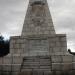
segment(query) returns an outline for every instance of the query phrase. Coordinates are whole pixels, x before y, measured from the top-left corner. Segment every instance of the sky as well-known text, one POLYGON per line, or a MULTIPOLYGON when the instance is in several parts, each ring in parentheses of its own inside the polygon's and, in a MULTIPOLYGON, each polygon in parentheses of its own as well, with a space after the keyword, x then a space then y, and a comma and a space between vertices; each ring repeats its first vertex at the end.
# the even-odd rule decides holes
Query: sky
MULTIPOLYGON (((75 38, 74 40, 75 36, 75 0, 47 0, 48 2, 49 7, 53 21, 54 26, 57 34, 66 34, 67 36, 67 43, 68 49, 70 48, 71 50, 75 52, 75 38)), ((2 35, 6 38, 4 39, 7 39, 11 36, 17 36, 21 35, 23 24, 27 8, 29 0, 0 0, 0 35, 2 35)))

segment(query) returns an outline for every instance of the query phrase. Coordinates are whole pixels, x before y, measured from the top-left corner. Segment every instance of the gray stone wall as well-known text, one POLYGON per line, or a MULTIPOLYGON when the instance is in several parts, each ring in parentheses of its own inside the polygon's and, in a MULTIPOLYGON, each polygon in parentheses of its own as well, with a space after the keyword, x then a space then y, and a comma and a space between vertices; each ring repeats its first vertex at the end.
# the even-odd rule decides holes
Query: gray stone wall
POLYGON ((12 73, 12 75, 14 74, 18 74, 20 70, 22 62, 23 62, 23 58, 26 56, 44 56, 49 55, 51 59, 50 58, 51 62, 50 60, 51 64, 51 68, 50 72, 51 71, 50 73, 54 72, 52 71, 61 72, 65 70, 66 72, 66 70, 69 71, 70 69, 70 72, 73 68, 73 70, 75 69, 74 65, 75 63, 74 56, 69 55, 65 55, 69 53, 65 50, 67 50, 66 35, 64 34, 60 35, 56 34, 58 35, 49 35, 51 36, 47 35, 41 35, 33 36, 35 35, 25 37, 21 36, 11 37, 10 44, 10 54, 2 58, 1 57, 0 63, 1 69, 0 67, 1 71, 2 69, 1 74, 3 70, 3 72, 8 74, 9 72, 9 74, 12 73), (39 51, 39 55, 38 53, 39 51))
MULTIPOLYGON (((68 54, 64 55, 50 55, 50 63, 51 61, 50 65, 51 67, 49 73, 54 73, 54 72, 58 74, 59 73, 67 72, 71 74, 70 75, 72 75, 73 72, 74 74, 75 68, 75 56, 69 55, 70 54, 66 55, 68 54)), ((5 73, 5 74, 9 74, 10 75, 12 72, 12 75, 16 75, 20 72, 21 64, 23 60, 23 57, 25 56, 13 55, 13 59, 11 56, 10 58, 10 55, 7 56, 3 58, 0 58, 0 74, 5 73)), ((47 56, 42 56, 42 58, 46 57, 47 56)), ((45 69, 44 68, 43 66, 41 70, 45 69)), ((34 69, 33 71, 34 73, 36 69, 34 69)), ((42 62, 45 63, 45 61, 42 62)), ((36 58, 35 60, 37 60, 36 58)), ((47 59, 46 62, 47 63, 47 59)), ((39 62, 35 62, 37 63, 39 62)), ((26 71, 25 69, 24 71, 26 71)), ((40 57, 40 56, 39 55, 39 57, 40 57)), ((27 60, 27 57, 26 58, 27 60)), ((31 62, 30 61, 30 63, 31 63, 31 62)), ((49 63, 49 62, 48 61, 48 63, 49 63)), ((28 63, 27 62, 27 64, 28 64, 28 63)), ((30 65, 30 64, 29 63, 29 65, 30 65)), ((36 65, 37 65, 38 64, 36 64, 36 65)), ((47 64, 47 65, 48 65, 49 64, 47 64)), ((45 68, 46 70, 46 67, 45 68)), ((40 70, 39 71, 40 73, 40 70)), ((29 72, 29 71, 28 70, 28 72, 29 72)), ((38 71, 37 70, 37 72, 38 72, 38 71)), ((43 72, 43 71, 42 70, 42 72, 43 72)), ((46 71, 45 70, 45 72, 46 72, 46 71)))
POLYGON ((11 38, 10 47, 10 52, 14 54, 19 54, 20 55, 25 54, 23 55, 28 56, 32 55, 30 56, 43 55, 57 55, 55 54, 59 55, 63 55, 67 53, 67 49, 66 36, 65 34, 61 34, 63 35, 58 35, 52 36, 54 35, 50 36, 52 35, 48 36, 42 35, 36 36, 32 35, 34 36, 22 37, 18 36, 20 37, 15 37, 11 38))
POLYGON ((0 58, 0 75, 4 74, 5 75, 6 74, 7 75, 11 73, 11 69, 12 59, 10 54, 2 58, 0 58))

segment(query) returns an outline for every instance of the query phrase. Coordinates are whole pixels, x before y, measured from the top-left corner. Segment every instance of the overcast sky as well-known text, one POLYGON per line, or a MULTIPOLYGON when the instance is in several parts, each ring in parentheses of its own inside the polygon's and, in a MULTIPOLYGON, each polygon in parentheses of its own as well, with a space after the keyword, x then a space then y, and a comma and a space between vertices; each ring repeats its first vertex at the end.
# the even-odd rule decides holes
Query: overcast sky
MULTIPOLYGON (((75 38, 74 40, 75 36, 75 0, 48 0, 48 3, 52 17, 56 32, 56 33, 63 34, 61 33, 66 33, 67 35, 67 40, 68 48, 69 48, 73 51, 75 51, 75 38)), ((0 33, 6 37, 8 38, 8 36, 11 36, 20 35, 21 33, 24 20, 27 8, 27 7, 29 0, 0 0, 0 33)))

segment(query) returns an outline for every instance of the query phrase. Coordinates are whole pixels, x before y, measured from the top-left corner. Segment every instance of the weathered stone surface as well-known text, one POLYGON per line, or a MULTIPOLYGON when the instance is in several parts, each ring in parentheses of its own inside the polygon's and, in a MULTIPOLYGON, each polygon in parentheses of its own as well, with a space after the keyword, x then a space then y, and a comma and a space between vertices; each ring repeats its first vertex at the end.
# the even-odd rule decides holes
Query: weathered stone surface
POLYGON ((3 63, 3 58, 0 58, 0 65, 4 64, 3 63))
POLYGON ((61 75, 61 72, 63 71, 56 71, 56 73, 55 71, 56 75, 61 75))
MULTIPOLYGON (((32 74, 34 75, 38 75, 38 71, 33 71, 32 74)), ((40 74, 39 73, 39 75, 40 75, 40 74)))
POLYGON ((19 72, 20 70, 21 64, 12 64, 11 67, 13 72, 19 72))
POLYGON ((61 63, 52 63, 52 70, 57 71, 58 71, 62 70, 62 66, 61 63))
POLYGON ((27 10, 26 18, 24 22, 24 24, 22 34, 23 36, 30 35, 36 34, 34 35, 41 34, 55 34, 55 32, 52 21, 51 16, 48 9, 48 8, 46 0, 44 5, 39 4, 41 5, 40 6, 37 4, 33 4, 32 6, 30 5, 36 1, 32 2, 30 0, 31 4, 30 3, 28 7, 30 8, 27 10), (47 13, 44 12, 45 10, 46 12, 47 13), (42 7, 42 11, 41 9, 42 7), (33 16, 30 16, 31 15, 33 16))
POLYGON ((0 71, 2 71, 3 67, 2 63, 1 65, 0 63, 0 71))
POLYGON ((75 62, 75 56, 74 55, 72 56, 73 62, 75 62))
POLYGON ((12 63, 15 64, 21 64, 22 62, 22 57, 20 56, 13 56, 12 63))
POLYGON ((16 72, 13 72, 10 74, 14 75, 18 75, 20 73, 16 72))
POLYGON ((22 71, 24 72, 20 72, 19 75, 32 75, 32 71, 22 71))
POLYGON ((12 59, 11 55, 9 55, 5 56, 2 60, 4 61, 1 63, 6 64, 12 64, 12 59))
POLYGON ((75 70, 75 62, 72 63, 73 70, 75 70))
MULTIPOLYGON (((2 71, 6 71, 4 72, 8 73, 12 72, 12 75, 19 75, 17 74, 22 75, 53 75, 54 74, 58 75, 63 74, 63 75, 68 73, 72 75, 73 75, 73 74, 75 70, 75 56, 70 55, 67 51, 67 45, 66 38, 66 34, 56 34, 54 28, 51 16, 49 10, 47 2, 47 0, 30 0, 29 2, 28 11, 27 9, 26 19, 25 19, 23 27, 22 34, 21 36, 17 36, 11 37, 10 42, 10 54, 5 57, 1 58, 0 59, 0 70, 2 71), (9 71, 11 72, 8 72, 9 71)), ((0 74, 2 73, 1 71, 0 74)), ((10 73, 9 75, 11 75, 10 73)))
POLYGON ((7 72, 11 71, 11 65, 7 64, 8 65, 2 65, 2 69, 3 71, 7 71, 7 72))
POLYGON ((21 67, 22 69, 21 70, 25 69, 23 70, 27 69, 30 69, 39 71, 42 70, 42 71, 45 70, 49 70, 47 69, 51 70, 51 58, 47 56, 31 56, 33 57, 29 56, 31 57, 26 57, 24 58, 24 62, 22 66, 21 67))
POLYGON ((63 61, 64 63, 67 62, 69 63, 70 61, 72 64, 72 56, 68 55, 64 55, 66 56, 62 56, 63 61))
POLYGON ((55 55, 51 56, 52 62, 53 63, 61 63, 62 61, 62 56, 58 55, 53 56, 55 55))
POLYGON ((7 71, 3 71, 3 73, 2 71, 0 75, 11 75, 11 72, 7 71))
POLYGON ((66 63, 62 63, 62 70, 67 71, 72 70, 72 63, 68 63, 70 62, 66 63))
POLYGON ((52 75, 52 72, 50 71, 44 71, 44 74, 42 75, 52 75))

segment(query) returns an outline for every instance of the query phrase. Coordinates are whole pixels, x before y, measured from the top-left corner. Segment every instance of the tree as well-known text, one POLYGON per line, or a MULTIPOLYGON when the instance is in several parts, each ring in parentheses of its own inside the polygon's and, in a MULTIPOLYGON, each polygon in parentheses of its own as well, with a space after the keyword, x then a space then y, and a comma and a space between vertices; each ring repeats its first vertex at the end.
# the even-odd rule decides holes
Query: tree
POLYGON ((8 54, 9 52, 9 40, 4 41, 4 37, 2 36, 0 36, 0 57, 2 57, 8 54))
POLYGON ((75 55, 75 52, 71 52, 70 48, 69 50, 68 48, 68 52, 73 55, 75 55))

